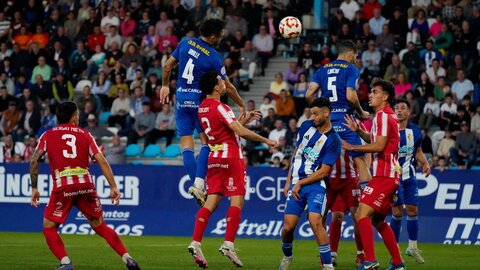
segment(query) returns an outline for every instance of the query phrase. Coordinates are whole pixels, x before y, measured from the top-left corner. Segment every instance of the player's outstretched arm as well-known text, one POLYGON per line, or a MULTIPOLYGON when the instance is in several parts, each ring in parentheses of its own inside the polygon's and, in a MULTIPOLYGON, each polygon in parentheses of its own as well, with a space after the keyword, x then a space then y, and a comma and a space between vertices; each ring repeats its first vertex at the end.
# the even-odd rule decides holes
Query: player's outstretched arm
POLYGON ((364 131, 360 128, 360 126, 351 115, 345 115, 344 120, 345 118, 345 123, 342 124, 347 127, 351 130, 357 133, 365 142, 370 143, 371 141, 370 134, 364 131))
POLYGON ((239 122, 244 126, 252 121, 256 120, 260 120, 262 117, 262 115, 260 111, 259 110, 255 110, 255 111, 246 112, 243 117, 241 116, 240 115, 239 122))
POLYGON ((425 175, 427 177, 430 175, 431 171, 431 169, 428 161, 425 156, 420 146, 418 149, 417 147, 416 156, 417 160, 422 164, 422 171, 425 175))
POLYGON ((316 171, 310 175, 306 178, 302 179, 302 180, 297 182, 292 189, 292 194, 297 201, 300 198, 299 193, 301 187, 307 185, 318 182, 324 179, 330 175, 332 168, 332 166, 327 164, 322 164, 322 165, 319 170, 316 171))
POLYGON ((242 117, 246 112, 246 105, 245 103, 238 92, 236 88, 230 81, 227 76, 224 81, 225 81, 227 95, 240 107, 240 117, 242 117))
POLYGON ((160 102, 163 104, 169 103, 169 94, 170 96, 169 82, 170 76, 173 69, 177 63, 177 60, 172 56, 170 56, 170 57, 166 62, 163 67, 162 74, 162 85, 160 95, 160 102))
POLYGON ((39 196, 38 185, 38 175, 39 161, 42 156, 43 156, 44 152, 45 151, 41 150, 37 149, 38 150, 35 150, 31 158, 30 165, 30 176, 32 188, 31 202, 31 206, 38 207, 39 203, 38 203, 40 195, 39 196))
POLYGON ((347 99, 354 110, 363 118, 361 119, 366 119, 369 117, 369 113, 363 110, 359 101, 357 93, 355 89, 351 88, 347 88, 347 99))
POLYGON ((120 194, 114 179, 113 172, 108 162, 100 151, 93 156, 93 157, 97 163, 98 163, 103 174, 107 180, 109 184, 111 190, 110 193, 110 197, 112 201, 115 205, 119 205, 120 199, 120 194))
POLYGON ((352 145, 342 140, 342 145, 346 151, 355 151, 367 153, 375 153, 380 152, 384 150, 388 140, 388 136, 377 136, 375 141, 372 143, 368 143, 365 145, 352 145))
POLYGON ((314 82, 310 82, 309 87, 307 90, 306 97, 307 102, 308 104, 312 103, 315 98, 316 94, 320 88, 319 84, 318 84, 314 82))
POLYGON ((235 133, 244 138, 248 140, 264 143, 274 148, 277 146, 277 142, 273 140, 271 140, 259 135, 243 126, 240 122, 236 121, 233 121, 229 126, 235 133))

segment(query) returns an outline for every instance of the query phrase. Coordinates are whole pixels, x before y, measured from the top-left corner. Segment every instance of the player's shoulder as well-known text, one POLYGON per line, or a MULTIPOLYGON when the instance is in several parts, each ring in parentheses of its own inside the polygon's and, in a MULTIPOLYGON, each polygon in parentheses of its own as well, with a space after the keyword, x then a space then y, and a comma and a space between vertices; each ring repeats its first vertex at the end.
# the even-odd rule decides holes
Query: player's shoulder
POLYGON ((411 129, 414 133, 421 133, 421 131, 419 127, 413 123, 409 122, 408 121, 407 128, 411 129))
POLYGON ((341 140, 339 135, 333 128, 331 129, 327 132, 326 131, 325 136, 330 139, 333 143, 341 143, 341 140))
POLYGON ((300 132, 304 132, 309 129, 309 128, 313 126, 313 120, 307 120, 305 121, 304 121, 300 127, 300 132))

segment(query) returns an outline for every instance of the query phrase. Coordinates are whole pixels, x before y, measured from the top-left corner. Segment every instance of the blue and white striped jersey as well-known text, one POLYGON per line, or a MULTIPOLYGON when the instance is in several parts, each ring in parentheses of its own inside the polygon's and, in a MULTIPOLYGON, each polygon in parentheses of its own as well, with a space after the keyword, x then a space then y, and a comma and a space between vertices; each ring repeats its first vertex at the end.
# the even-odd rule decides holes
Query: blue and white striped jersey
POLYGON ((402 170, 401 179, 404 180, 411 179, 415 179, 415 168, 414 164, 416 160, 416 155, 417 149, 421 147, 422 141, 422 134, 420 129, 414 125, 408 122, 407 128, 400 130, 400 139, 399 154, 399 158, 398 158, 400 166, 402 166, 402 170))
MULTIPOLYGON (((296 145, 297 149, 295 152, 293 162, 291 169, 291 174, 292 184, 295 184, 302 179, 307 177, 319 169, 323 163, 333 166, 340 155, 341 149, 341 143, 340 138, 333 128, 325 134, 318 132, 317 128, 313 126, 313 121, 309 120, 303 123, 298 133, 296 145)), ((325 188, 324 180, 319 183, 325 188)))

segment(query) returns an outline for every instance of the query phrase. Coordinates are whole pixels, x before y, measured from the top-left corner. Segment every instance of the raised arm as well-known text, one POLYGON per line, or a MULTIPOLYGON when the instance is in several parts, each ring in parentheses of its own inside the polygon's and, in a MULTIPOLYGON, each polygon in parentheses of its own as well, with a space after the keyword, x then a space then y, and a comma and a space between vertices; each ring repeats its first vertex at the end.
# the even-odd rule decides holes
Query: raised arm
POLYGON ((272 147, 276 147, 277 146, 277 142, 273 140, 268 139, 262 136, 261 136, 245 127, 239 122, 237 121, 232 121, 234 122, 230 123, 229 128, 231 129, 237 134, 241 137, 242 137, 248 140, 264 143, 272 147))
POLYGON ((316 82, 312 82, 309 84, 309 88, 307 89, 306 98, 308 104, 310 104, 315 98, 316 93, 317 93, 320 88, 319 84, 315 83, 316 82))
POLYGON ((357 133, 365 142, 370 143, 371 141, 370 134, 362 130, 359 125, 351 115, 346 115, 344 119, 345 119, 345 121, 344 125, 350 129, 351 130, 357 133))
POLYGON ((369 117, 369 113, 363 110, 363 109, 360 104, 356 90, 352 88, 347 88, 347 99, 352 108, 364 119, 366 119, 369 117))
POLYGON ((230 81, 227 76, 224 81, 225 81, 226 89, 228 95, 240 108, 240 117, 242 117, 246 112, 246 105, 245 103, 239 94, 236 88, 230 81))
POLYGON ((32 189, 31 201, 31 205, 35 207, 38 207, 39 203, 38 203, 40 195, 38 189, 38 175, 39 161, 42 156, 43 156, 44 152, 43 150, 37 149, 36 149, 33 154, 31 158, 30 165, 30 177, 32 189))

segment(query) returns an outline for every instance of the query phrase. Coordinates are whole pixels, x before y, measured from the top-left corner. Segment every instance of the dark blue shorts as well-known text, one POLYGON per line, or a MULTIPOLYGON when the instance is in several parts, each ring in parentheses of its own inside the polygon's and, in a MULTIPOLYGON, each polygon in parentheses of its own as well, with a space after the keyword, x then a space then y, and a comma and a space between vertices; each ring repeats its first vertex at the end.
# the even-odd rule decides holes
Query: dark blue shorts
POLYGON ((291 194, 291 189, 293 185, 291 186, 287 197, 285 210, 285 214, 290 214, 298 216, 302 216, 301 215, 305 209, 305 206, 307 206, 308 212, 312 212, 324 215, 325 210, 326 206, 326 189, 318 183, 314 183, 301 188, 299 194, 300 198, 297 202, 291 194))
POLYGON ((193 135, 194 129, 196 129, 198 133, 204 132, 202 127, 198 118, 198 108, 182 107, 177 107, 175 114, 177 134, 179 136, 188 136, 193 135))
MULTIPOLYGON (((331 121, 334 129, 337 132, 341 139, 352 145, 362 145, 362 141, 359 135, 344 125, 345 121, 344 119, 332 119, 331 121)), ((364 156, 364 153, 362 152, 353 151, 349 151, 349 155, 353 158, 364 156)))
POLYGON ((394 202, 394 206, 404 205, 413 205, 417 206, 418 204, 418 190, 417 181, 414 177, 409 179, 403 180, 401 181, 398 189, 397 196, 398 198, 396 202, 394 202))

